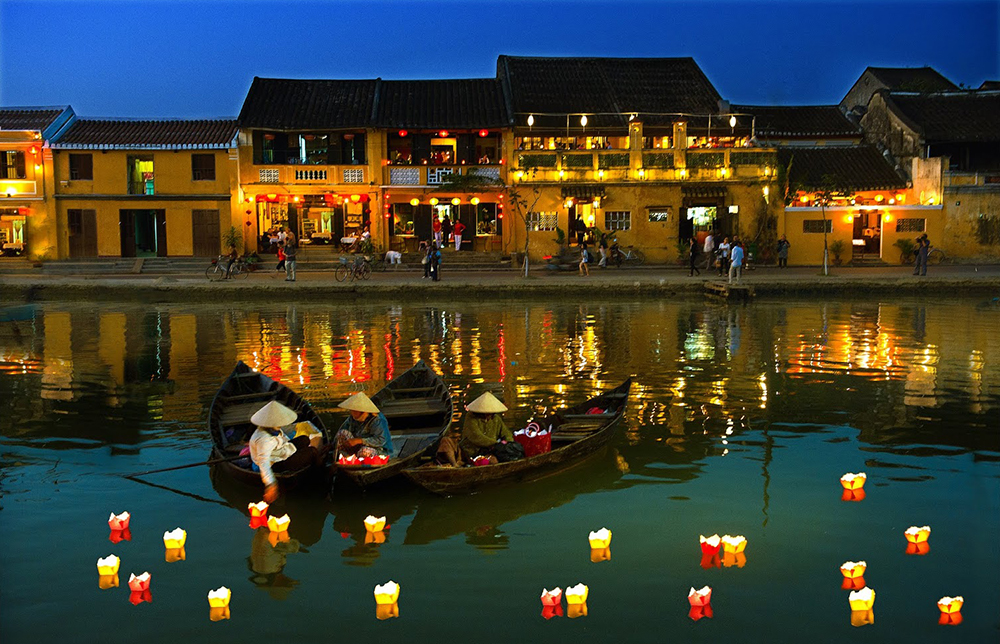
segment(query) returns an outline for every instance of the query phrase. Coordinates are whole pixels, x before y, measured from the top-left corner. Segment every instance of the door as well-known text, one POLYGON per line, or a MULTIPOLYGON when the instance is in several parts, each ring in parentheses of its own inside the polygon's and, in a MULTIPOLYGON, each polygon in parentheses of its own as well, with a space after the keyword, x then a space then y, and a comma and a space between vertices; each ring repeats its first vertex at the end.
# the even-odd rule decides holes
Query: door
POLYGON ((134 211, 128 210, 121 210, 119 223, 121 244, 121 257, 136 257, 135 230, 135 224, 134 211))
POLYGON ((214 257, 221 253, 220 219, 218 210, 194 210, 192 214, 193 255, 201 257, 214 257))
POLYGON ((167 246, 166 223, 165 210, 155 210, 154 213, 156 232, 155 233, 156 243, 155 248, 157 257, 167 257, 167 246))
POLYGON ((80 210, 76 209, 67 211, 68 218, 69 240, 69 253, 71 258, 86 257, 97 257, 96 210, 80 210))
POLYGON ((473 250, 473 243, 476 237, 476 205, 468 204, 461 204, 458 210, 458 218, 465 227, 463 232, 461 250, 473 250))
POLYGON ((414 233, 419 241, 428 240, 432 239, 432 206, 428 204, 420 204, 416 209, 414 220, 414 233))

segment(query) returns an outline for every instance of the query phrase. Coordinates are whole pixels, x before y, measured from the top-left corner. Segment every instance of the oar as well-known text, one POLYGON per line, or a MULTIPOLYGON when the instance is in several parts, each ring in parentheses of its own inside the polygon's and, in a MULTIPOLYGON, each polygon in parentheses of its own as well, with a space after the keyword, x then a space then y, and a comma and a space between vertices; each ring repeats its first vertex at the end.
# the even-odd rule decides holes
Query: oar
POLYGON ((223 501, 216 499, 212 499, 196 494, 157 484, 130 476, 125 476, 125 478, 135 482, 155 488, 164 490, 187 497, 193 498, 197 500, 218 504, 227 507, 232 507, 231 505, 223 501))
POLYGON ((209 465, 233 461, 248 456, 245 454, 238 454, 230 456, 203 461, 177 466, 140 472, 131 474, 123 475, 124 478, 133 478, 151 474, 172 471, 194 467, 209 465))

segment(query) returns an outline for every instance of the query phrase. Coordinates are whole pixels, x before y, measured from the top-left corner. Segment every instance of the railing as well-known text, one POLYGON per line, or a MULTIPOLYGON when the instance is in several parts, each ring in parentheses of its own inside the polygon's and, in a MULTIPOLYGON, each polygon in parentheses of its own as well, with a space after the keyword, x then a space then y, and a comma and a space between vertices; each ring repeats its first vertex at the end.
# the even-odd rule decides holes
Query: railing
POLYGON ((296 169, 294 172, 294 177, 296 181, 327 181, 327 170, 307 169, 296 169))
POLYGON ((943 175, 945 186, 982 186, 989 185, 1000 191, 1000 171, 983 172, 945 171, 943 175))
MULTIPOLYGON (((282 166, 262 167, 256 167, 256 183, 267 184, 284 184, 296 182, 309 183, 327 183, 338 184, 365 183, 366 168, 362 166, 316 166, 306 167, 280 165, 282 166)), ((249 180, 253 183, 253 177, 249 180)))

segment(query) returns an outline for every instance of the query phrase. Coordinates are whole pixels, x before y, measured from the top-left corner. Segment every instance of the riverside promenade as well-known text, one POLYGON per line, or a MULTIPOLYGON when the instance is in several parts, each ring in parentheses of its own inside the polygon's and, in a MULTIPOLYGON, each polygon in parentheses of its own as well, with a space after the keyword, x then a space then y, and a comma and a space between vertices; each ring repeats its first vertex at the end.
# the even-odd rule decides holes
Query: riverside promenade
MULTIPOLYGON (((369 280, 337 282, 330 271, 311 271, 302 266, 294 283, 284 281, 284 274, 273 271, 256 271, 244 279, 210 283, 201 272, 192 274, 86 275, 5 274, 0 269, 0 303, 9 304, 31 301, 96 301, 197 302, 308 300, 343 302, 474 300, 544 298, 605 299, 679 295, 703 297, 706 282, 725 282, 713 273, 689 278, 686 267, 592 268, 589 277, 566 271, 532 270, 527 278, 516 270, 452 272, 444 265, 439 283, 422 278, 422 270, 411 267, 373 274, 369 280)), ((967 295, 987 299, 1000 295, 1000 265, 948 265, 930 267, 927 277, 913 277, 911 267, 834 267, 828 277, 817 267, 796 267, 784 269, 761 267, 745 273, 740 285, 752 287, 757 297, 838 295, 919 296, 967 295)))

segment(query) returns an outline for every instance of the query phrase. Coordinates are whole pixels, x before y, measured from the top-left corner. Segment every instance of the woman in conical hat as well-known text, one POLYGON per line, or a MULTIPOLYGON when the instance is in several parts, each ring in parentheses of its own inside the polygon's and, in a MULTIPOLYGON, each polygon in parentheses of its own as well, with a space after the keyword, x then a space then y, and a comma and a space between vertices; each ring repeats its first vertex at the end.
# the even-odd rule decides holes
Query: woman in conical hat
POLYGON ((459 446, 461 454, 466 460, 471 460, 478 456, 488 456, 493 463, 498 462, 495 453, 498 449, 506 449, 506 445, 515 441, 510 429, 504 424, 501 414, 507 411, 507 407, 491 393, 485 392, 466 406, 467 413, 465 417, 459 446))
POLYGON ((275 472, 298 470, 321 462, 328 449, 317 449, 311 446, 309 436, 300 436, 291 441, 281 429, 296 422, 298 416, 295 411, 276 401, 270 401, 250 417, 251 422, 258 426, 249 441, 250 457, 254 464, 259 468, 262 481, 265 487, 264 500, 271 504, 277 497, 278 489, 275 472))
POLYGON ((338 407, 346 409, 350 412, 350 417, 346 419, 337 433, 334 441, 339 453, 366 458, 377 456, 392 456, 393 448, 387 419, 364 392, 359 392, 340 403, 338 407))

